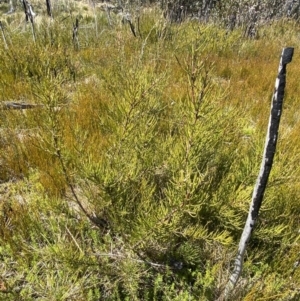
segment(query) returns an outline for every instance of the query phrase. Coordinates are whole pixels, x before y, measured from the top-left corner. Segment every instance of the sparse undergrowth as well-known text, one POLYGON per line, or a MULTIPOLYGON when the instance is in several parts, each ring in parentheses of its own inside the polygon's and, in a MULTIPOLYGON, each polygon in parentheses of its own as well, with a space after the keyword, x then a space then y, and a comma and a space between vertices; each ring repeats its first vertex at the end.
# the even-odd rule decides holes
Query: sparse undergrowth
POLYGON ((72 40, 72 29, 75 16, 62 15, 51 21, 41 18, 35 29, 35 43, 29 25, 17 26, 20 15, 9 16, 4 31, 7 47, 3 38, 0 44, 0 93, 3 109, 7 101, 22 102, 38 105, 33 110, 0 110, 0 180, 0 300, 215 300, 222 294, 246 217, 253 187, 259 169, 279 55, 283 46, 294 46, 296 50, 293 62, 288 68, 287 91, 278 147, 274 166, 257 227, 249 246, 243 274, 232 300, 298 300, 300 296, 299 268, 295 265, 300 255, 299 236, 300 193, 299 176, 299 69, 299 24, 290 20, 281 20, 260 28, 258 40, 244 39, 242 28, 230 32, 215 25, 190 21, 170 25, 156 8, 140 15, 137 38, 133 36, 128 23, 123 24, 113 15, 108 19, 106 13, 97 11, 95 16, 81 7, 78 47, 72 40))

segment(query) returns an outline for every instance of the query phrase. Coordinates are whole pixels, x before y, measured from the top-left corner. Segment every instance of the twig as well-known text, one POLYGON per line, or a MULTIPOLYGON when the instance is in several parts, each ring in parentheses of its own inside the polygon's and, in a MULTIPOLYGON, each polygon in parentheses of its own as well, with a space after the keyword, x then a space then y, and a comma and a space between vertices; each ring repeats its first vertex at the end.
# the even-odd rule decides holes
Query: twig
POLYGON ((99 253, 101 254, 97 254, 97 256, 102 257, 102 256, 105 257, 118 258, 125 259, 129 259, 133 261, 138 263, 147 264, 153 267, 157 267, 168 268, 170 267, 167 265, 154 263, 146 260, 137 259, 131 258, 127 256, 118 254, 110 253, 99 253))
POLYGON ((69 234, 71 237, 73 241, 81 253, 84 253, 82 249, 80 247, 75 238, 66 225, 66 229, 69 234))

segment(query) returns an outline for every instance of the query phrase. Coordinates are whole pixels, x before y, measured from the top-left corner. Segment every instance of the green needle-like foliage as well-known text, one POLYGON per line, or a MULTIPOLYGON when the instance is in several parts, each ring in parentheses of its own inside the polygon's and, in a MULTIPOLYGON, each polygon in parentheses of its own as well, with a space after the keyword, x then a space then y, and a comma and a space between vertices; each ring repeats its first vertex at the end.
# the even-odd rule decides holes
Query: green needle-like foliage
POLYGON ((187 21, 180 24, 168 23, 157 8, 139 12, 139 29, 134 18, 138 36, 134 38, 127 23, 123 25, 112 12, 110 25, 105 12, 96 11, 96 17, 89 10, 81 7, 79 19, 78 47, 74 48, 72 37, 73 16, 57 9, 54 20, 41 19, 36 25, 36 43, 32 39, 30 27, 18 28, 11 18, 5 30, 8 49, 0 42, 0 91, 1 99, 0 122, 0 300, 216 300, 223 292, 245 220, 261 159, 270 103, 279 55, 283 44, 293 44, 296 50, 294 60, 288 71, 285 105, 275 161, 259 220, 248 250, 243 274, 235 292, 234 300, 298 300, 299 296, 299 182, 299 94, 297 54, 299 24, 292 21, 279 21, 261 28, 260 39, 247 40, 239 28, 230 32, 219 25, 187 21), (32 105, 31 109, 21 110, 7 109, 7 103, 13 102, 32 105))

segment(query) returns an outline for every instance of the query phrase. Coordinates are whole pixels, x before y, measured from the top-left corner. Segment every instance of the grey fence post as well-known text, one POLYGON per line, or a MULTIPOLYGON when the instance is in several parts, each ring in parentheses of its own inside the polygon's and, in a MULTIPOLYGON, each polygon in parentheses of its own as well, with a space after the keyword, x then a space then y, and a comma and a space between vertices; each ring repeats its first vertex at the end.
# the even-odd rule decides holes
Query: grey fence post
POLYGON ((75 24, 73 24, 73 41, 75 48, 75 49, 79 50, 79 46, 78 33, 79 25, 79 21, 78 16, 75 21, 75 24))
POLYGON ((259 174, 254 189, 247 219, 240 241, 237 256, 234 263, 234 269, 232 273, 225 289, 225 298, 229 297, 238 281, 242 271, 244 256, 247 243, 250 238, 258 216, 259 210, 261 206, 265 190, 272 166, 275 153, 278 136, 278 132, 281 114, 284 95, 284 91, 286 82, 286 65, 291 62, 293 56, 294 48, 283 48, 279 66, 278 75, 275 84, 275 89, 272 100, 271 109, 263 157, 259 174))
POLYGON ((8 45, 6 39, 3 26, 2 21, 0 21, 0 27, 4 43, 5 49, 8 49, 8 45))
POLYGON ((50 18, 53 19, 52 8, 51 4, 51 0, 46 0, 47 13, 50 18))

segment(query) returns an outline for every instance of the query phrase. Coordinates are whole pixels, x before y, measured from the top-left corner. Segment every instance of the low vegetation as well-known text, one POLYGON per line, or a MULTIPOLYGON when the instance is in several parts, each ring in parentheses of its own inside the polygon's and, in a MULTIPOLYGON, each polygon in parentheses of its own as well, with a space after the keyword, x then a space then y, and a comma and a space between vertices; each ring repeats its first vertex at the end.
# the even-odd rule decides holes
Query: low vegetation
POLYGON ((255 36, 245 36, 245 26, 238 26, 232 30, 222 24, 188 19, 178 23, 166 19, 158 6, 143 8, 137 18, 125 19, 121 16, 86 4, 63 3, 53 9, 53 19, 48 18, 40 6, 33 26, 25 21, 21 7, 16 13, 2 16, 0 48, 1 71, 0 76, 0 242, 0 300, 217 300, 223 294, 247 214, 252 192, 260 166, 274 84, 281 50, 286 46, 296 47, 293 61, 288 67, 286 94, 275 161, 256 228, 250 241, 242 276, 231 300, 300 300, 299 240, 300 190, 300 144, 299 25, 297 20, 281 18, 259 25, 255 36), (8 108, 11 103, 30 104, 32 109, 16 110, 8 108), (77 17, 79 25, 76 39, 73 32, 77 17))

